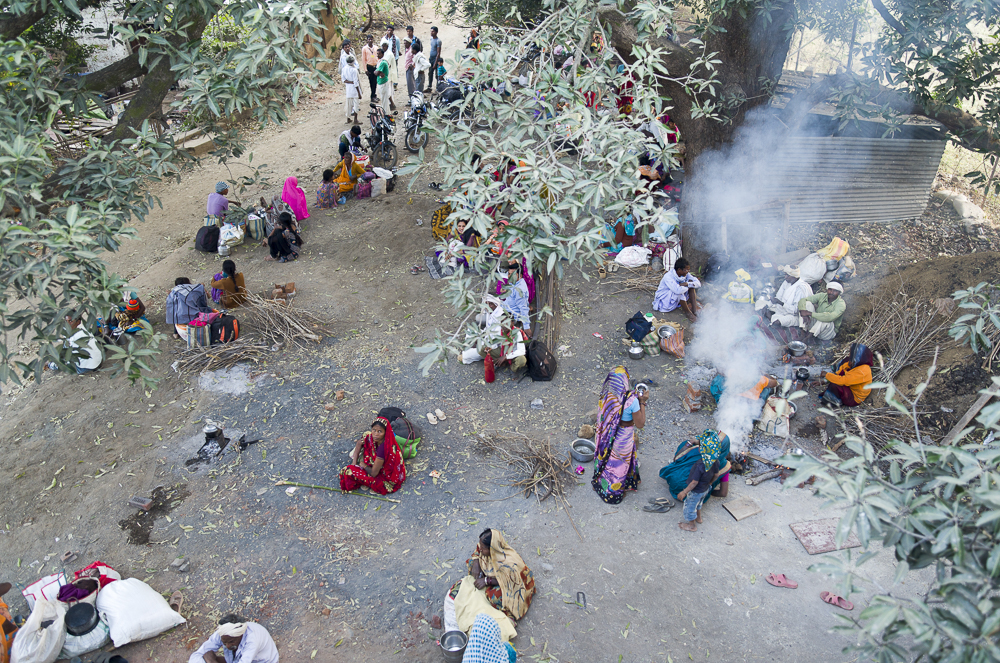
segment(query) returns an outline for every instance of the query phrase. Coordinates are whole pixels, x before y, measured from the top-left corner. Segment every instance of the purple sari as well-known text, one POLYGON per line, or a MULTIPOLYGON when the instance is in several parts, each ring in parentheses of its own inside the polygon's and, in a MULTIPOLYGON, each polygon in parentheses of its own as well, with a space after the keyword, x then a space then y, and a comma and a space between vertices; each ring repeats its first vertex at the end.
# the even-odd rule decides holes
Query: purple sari
POLYGON ((629 375, 625 367, 619 366, 609 373, 604 383, 599 404, 599 417, 595 440, 597 446, 594 463, 594 475, 591 482, 594 489, 603 501, 610 504, 617 504, 621 502, 627 490, 637 490, 641 481, 636 454, 635 425, 622 426, 621 417, 624 407, 632 405, 637 398, 635 394, 629 391, 629 375))

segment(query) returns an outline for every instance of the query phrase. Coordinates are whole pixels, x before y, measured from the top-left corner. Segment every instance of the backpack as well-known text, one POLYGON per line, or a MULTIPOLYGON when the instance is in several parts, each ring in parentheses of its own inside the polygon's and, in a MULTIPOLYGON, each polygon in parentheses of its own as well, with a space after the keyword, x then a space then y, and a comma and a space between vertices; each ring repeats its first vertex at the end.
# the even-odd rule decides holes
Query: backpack
POLYGON ((557 369, 557 363, 555 358, 549 351, 543 341, 539 340, 533 340, 529 342, 527 349, 527 359, 528 373, 533 381, 551 381, 557 369))
POLYGON ((627 321, 625 327, 626 332, 635 342, 641 342, 652 330, 652 323, 645 318, 641 312, 638 312, 627 321))
POLYGON ((218 321, 211 323, 211 342, 213 345, 219 343, 228 343, 236 340, 239 336, 239 325, 237 320, 234 316, 228 315, 223 315, 218 321))
MULTIPOLYGON (((403 417, 399 417, 392 423, 395 439, 400 448, 404 460, 408 460, 413 458, 417 455, 418 446, 421 441, 422 437, 420 430, 413 424, 403 417)), ((396 409, 394 408, 385 408, 388 409, 396 409)))
POLYGON ((203 226, 198 231, 195 242, 195 248, 200 251, 210 253, 217 253, 220 234, 220 228, 216 226, 203 226))
POLYGON ((388 406, 379 410, 377 416, 379 418, 384 418, 388 420, 390 424, 391 424, 398 419, 405 417, 405 412, 398 408, 390 406, 388 406))

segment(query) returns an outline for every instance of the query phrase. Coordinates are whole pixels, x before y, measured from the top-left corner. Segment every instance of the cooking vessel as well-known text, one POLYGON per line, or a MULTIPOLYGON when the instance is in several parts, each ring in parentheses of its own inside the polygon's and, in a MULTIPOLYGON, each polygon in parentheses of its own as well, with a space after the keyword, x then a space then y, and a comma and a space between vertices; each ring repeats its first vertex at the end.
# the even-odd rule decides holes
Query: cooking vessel
POLYGON ((804 355, 806 351, 807 347, 805 343, 800 341, 793 341, 788 344, 788 349, 790 353, 794 357, 798 357, 804 355))
POLYGON ((825 266, 827 271, 834 271, 839 269, 840 264, 840 260, 826 260, 825 266))
POLYGON ((628 350, 628 356, 633 359, 641 359, 645 353, 642 347, 638 343, 633 341, 631 345, 628 350))
POLYGON ((808 368, 804 367, 798 367, 795 372, 795 376, 797 380, 803 381, 807 381, 810 377, 810 373, 808 368))
POLYGON ((99 618, 95 607, 88 603, 77 603, 68 609, 65 616, 65 622, 66 630, 70 635, 77 636, 82 636, 92 631, 99 624, 99 618))
POLYGON ((676 329, 669 325, 664 325, 658 328, 657 333, 660 339, 668 338, 676 334, 676 329))
POLYGON ((464 652, 468 642, 468 637, 463 631, 448 631, 442 635, 439 641, 444 657, 445 663, 461 663, 464 656, 464 652))
POLYGON ((570 452, 573 459, 578 462, 583 463, 592 461, 596 453, 596 445, 594 441, 584 438, 578 438, 572 442, 570 452))

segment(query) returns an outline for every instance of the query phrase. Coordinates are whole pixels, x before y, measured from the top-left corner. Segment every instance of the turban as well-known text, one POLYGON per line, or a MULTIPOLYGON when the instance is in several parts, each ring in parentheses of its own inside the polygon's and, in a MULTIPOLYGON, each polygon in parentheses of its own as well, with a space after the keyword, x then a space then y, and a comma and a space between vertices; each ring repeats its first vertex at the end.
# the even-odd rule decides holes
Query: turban
POLYGON ((800 278, 800 270, 797 268, 793 268, 790 266, 785 266, 781 268, 782 272, 787 275, 796 278, 800 278))
POLYGON ((215 633, 221 637, 225 636, 232 637, 240 637, 244 635, 247 629, 247 623, 229 623, 220 625, 215 633))
POLYGON ((223 181, 221 181, 217 183, 215 187, 216 193, 220 193, 225 190, 229 188, 227 183, 223 181))
POLYGON ((827 289, 832 289, 838 291, 839 293, 843 293, 844 289, 840 283, 835 281, 830 281, 832 282, 827 283, 827 289))

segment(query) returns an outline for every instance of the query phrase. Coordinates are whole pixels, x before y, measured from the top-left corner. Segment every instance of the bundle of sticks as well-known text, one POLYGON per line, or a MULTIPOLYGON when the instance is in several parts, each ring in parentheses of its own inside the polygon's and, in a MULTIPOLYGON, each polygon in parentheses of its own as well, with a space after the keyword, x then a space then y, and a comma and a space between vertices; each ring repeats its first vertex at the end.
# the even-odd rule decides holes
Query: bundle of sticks
POLYGON ((874 381, 888 383, 893 381, 905 367, 918 365, 933 358, 937 347, 947 340, 947 331, 951 323, 950 318, 938 314, 931 302, 922 300, 898 291, 893 298, 874 296, 871 302, 871 311, 865 316, 857 340, 883 356, 874 368, 874 381))
MULTIPOLYGON (((914 426, 912 415, 908 412, 901 412, 892 407, 882 406, 883 407, 859 408, 855 409, 842 418, 842 422, 845 430, 848 434, 863 438, 873 445, 877 452, 881 456, 889 452, 888 445, 894 440, 906 441, 915 438, 914 426)), ((918 416, 928 413, 919 411, 918 416)))
POLYGON ((328 321, 309 310, 288 305, 282 300, 266 299, 255 293, 248 293, 247 298, 238 311, 242 322, 250 325, 263 340, 271 345, 287 343, 304 347, 307 342, 319 343, 325 336, 330 334, 328 321))
POLYGON ((249 361, 255 363, 261 362, 268 356, 270 345, 242 337, 233 342, 206 347, 188 349, 182 352, 181 357, 175 364, 175 369, 181 374, 193 372, 198 373, 205 371, 229 368, 239 363, 249 361))
POLYGON ((611 294, 619 294, 634 291, 644 292, 655 295, 661 279, 664 274, 647 266, 634 269, 620 270, 616 273, 621 278, 613 278, 609 275, 608 282, 621 287, 611 294))
POLYGON ((541 502, 553 494, 564 498, 566 486, 575 482, 568 453, 561 455, 554 451, 550 439, 540 440, 516 433, 486 433, 478 435, 476 439, 483 451, 493 454, 505 461, 519 477, 507 485, 517 488, 527 497, 534 494, 541 502))

